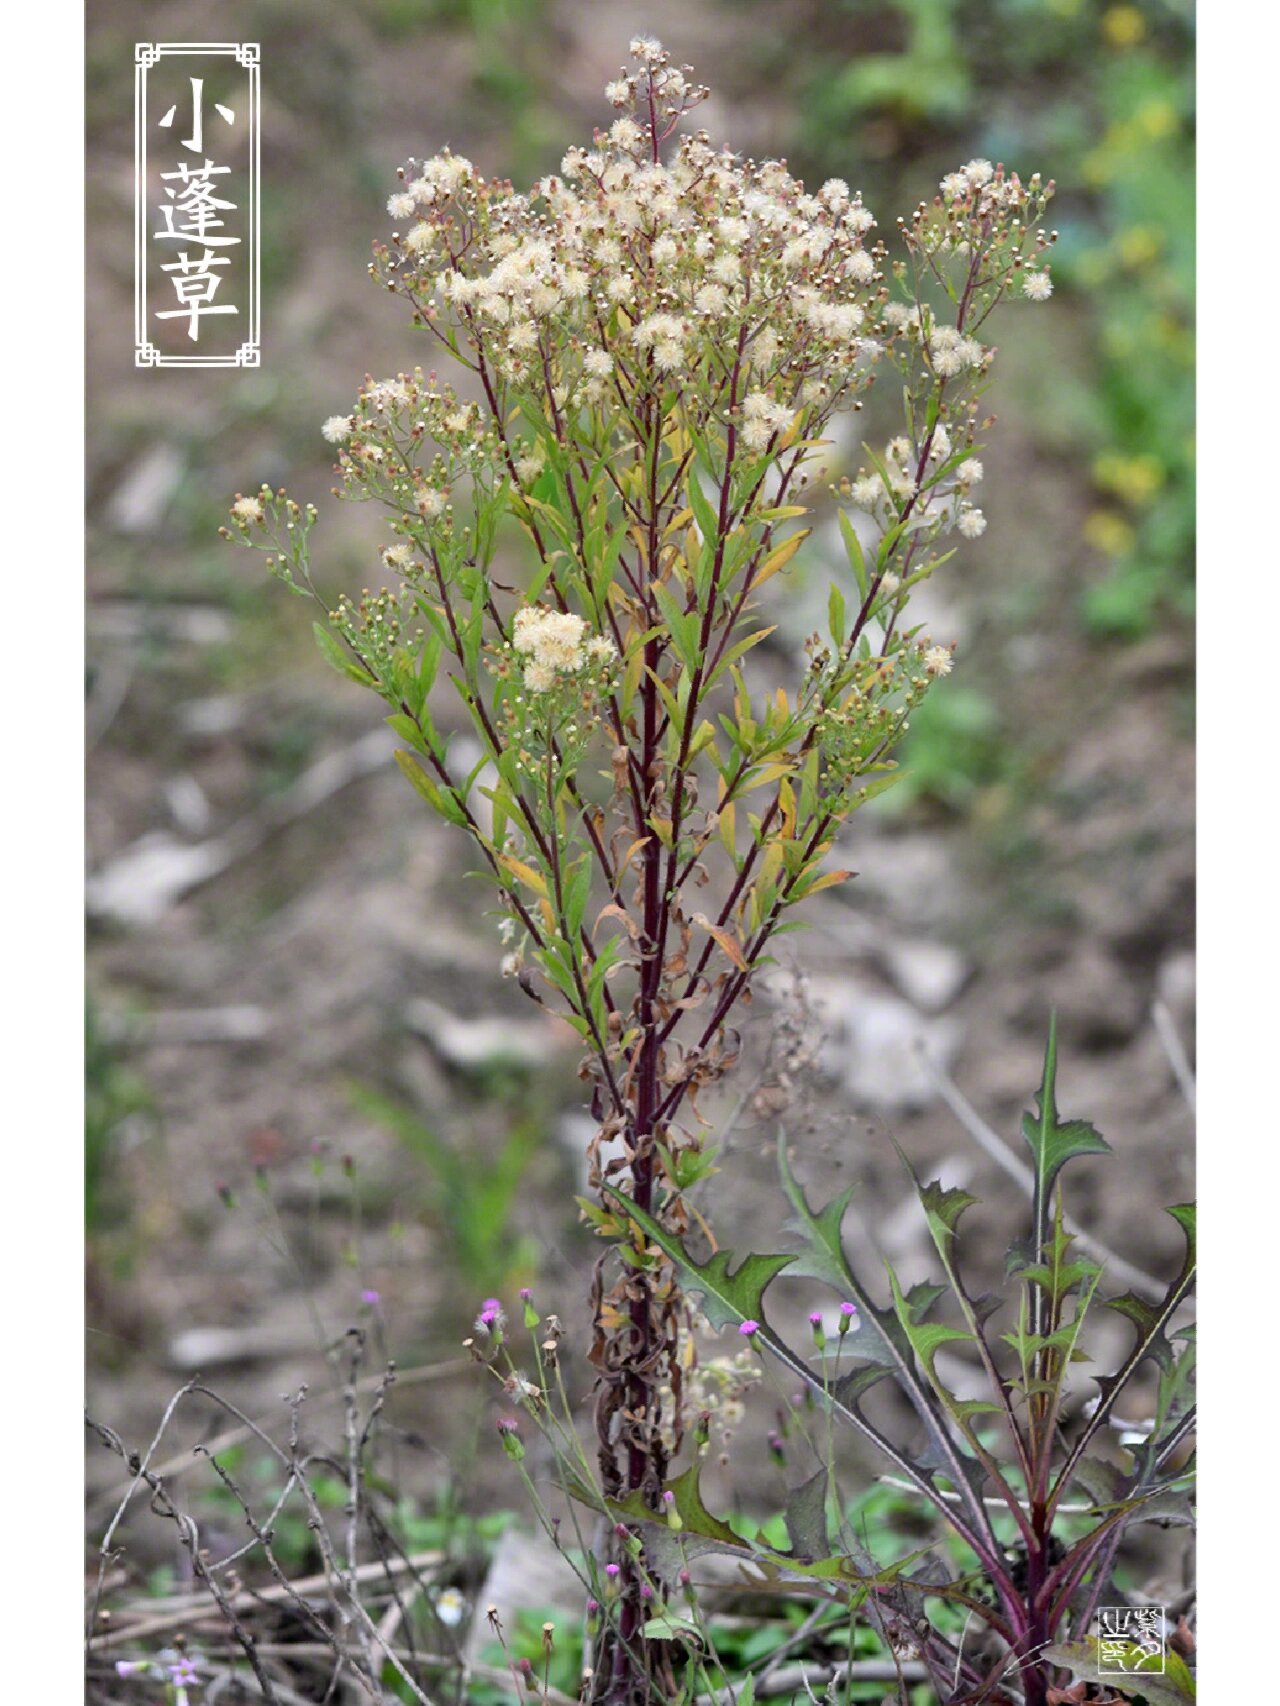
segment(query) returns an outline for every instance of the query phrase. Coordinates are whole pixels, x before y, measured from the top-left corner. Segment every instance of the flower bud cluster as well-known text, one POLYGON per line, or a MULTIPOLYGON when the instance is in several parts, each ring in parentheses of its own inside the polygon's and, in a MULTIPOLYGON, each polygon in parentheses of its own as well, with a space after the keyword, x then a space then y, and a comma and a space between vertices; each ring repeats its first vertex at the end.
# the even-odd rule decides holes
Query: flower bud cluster
MULTIPOLYGON (((933 681, 951 672, 951 649, 931 643, 927 637, 915 635, 886 657, 858 660, 846 691, 817 713, 818 750, 820 755, 819 794, 837 810, 848 810, 876 775, 892 768, 887 762, 888 752, 907 727, 910 713, 919 704, 933 681)), ((811 667, 829 671, 833 662, 817 643, 810 641, 811 667)))
POLYGON ((377 498, 389 502, 403 516, 429 530, 452 527, 452 499, 455 486, 491 474, 501 455, 498 431, 474 402, 459 399, 452 386, 438 384, 435 372, 425 374, 421 368, 377 381, 368 376, 350 415, 333 415, 322 424, 322 435, 338 449, 338 465, 348 497, 377 498))
POLYGON ((620 659, 612 639, 589 633, 587 621, 573 613, 535 605, 518 609, 511 623, 511 638, 486 649, 485 664, 498 683, 497 703, 507 745, 517 770, 544 777, 549 754, 558 778, 570 772, 580 761, 601 720, 603 707, 619 681, 620 659))
MULTIPOLYGON (((392 217, 405 218, 410 199, 417 223, 378 252, 374 275, 412 299, 426 322, 470 349, 491 387, 514 389, 555 426, 570 409, 654 399, 675 385, 693 414, 741 424, 748 447, 759 452, 801 409, 823 413, 863 389, 884 346, 870 328, 878 318, 883 250, 869 243, 875 220, 841 180, 832 179, 813 195, 778 161, 755 162, 715 148, 702 132, 682 138, 668 163, 660 147, 688 106, 703 95, 655 42, 632 42, 635 69, 609 85, 607 96, 620 116, 586 148, 570 148, 559 169, 525 197, 452 156, 405 168, 406 190, 393 199, 392 217), (737 351, 747 372, 736 396, 726 382, 737 351)), ((607 423, 627 433, 625 414, 610 406, 607 423)))

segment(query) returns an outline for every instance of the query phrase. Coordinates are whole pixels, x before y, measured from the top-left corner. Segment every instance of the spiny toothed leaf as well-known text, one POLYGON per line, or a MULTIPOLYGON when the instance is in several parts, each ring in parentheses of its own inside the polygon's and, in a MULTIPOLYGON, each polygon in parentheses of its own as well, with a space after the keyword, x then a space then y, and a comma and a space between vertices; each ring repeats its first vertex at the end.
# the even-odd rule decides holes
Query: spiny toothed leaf
POLYGON ((684 1531, 731 1544, 742 1544, 742 1537, 708 1510, 702 1496, 700 1486, 701 1465, 696 1463, 671 1482, 669 1489, 674 1495, 674 1506, 684 1525, 684 1531))
POLYGON ((1055 1180, 1063 1165, 1077 1156, 1111 1153, 1111 1147, 1091 1123, 1085 1120, 1061 1121, 1056 1101, 1057 1044, 1056 1014, 1051 1016, 1041 1083, 1037 1096, 1037 1110, 1023 1116, 1022 1133, 1031 1151, 1036 1176, 1037 1226, 1046 1225, 1048 1201, 1055 1180))
POLYGON ((917 1187, 931 1230, 949 1237, 954 1237, 959 1220, 966 1210, 979 1201, 977 1197, 958 1187, 947 1188, 942 1186, 940 1180, 936 1179, 924 1185, 917 1187))
POLYGON ((976 1322, 981 1326, 1000 1309, 1004 1300, 996 1293, 984 1293, 971 1301, 971 1306, 976 1322))
POLYGON ((911 1293, 904 1295, 893 1269, 886 1264, 898 1317, 912 1348, 932 1378, 934 1374, 934 1360, 939 1349, 945 1344, 956 1341, 973 1342, 973 1335, 967 1331, 942 1324, 924 1321, 919 1318, 944 1288, 926 1285, 913 1287, 911 1293), (921 1309, 919 1296, 922 1292, 925 1300, 921 1309))
POLYGON ((754 1558, 756 1552, 750 1543, 707 1509, 700 1491, 701 1465, 696 1463, 669 1485, 682 1526, 678 1529, 671 1527, 667 1514, 651 1511, 639 1490, 631 1493, 625 1500, 607 1500, 604 1507, 612 1521, 644 1525, 646 1553, 653 1570, 670 1583, 675 1581, 690 1559, 712 1553, 733 1555, 748 1561, 754 1558))
MULTIPOLYGON (((845 1354, 874 1355, 896 1378, 924 1425, 932 1459, 961 1491, 960 1507, 947 1503, 934 1484, 931 1471, 896 1445, 859 1410, 841 1401, 813 1368, 776 1334, 763 1318, 762 1298, 773 1277, 796 1262, 793 1256, 747 1256, 733 1269, 733 1252, 720 1251, 703 1263, 688 1255, 679 1239, 607 1182, 601 1189, 670 1259, 686 1289, 704 1298, 704 1311, 716 1326, 756 1322, 752 1344, 769 1352, 832 1408, 833 1413, 865 1435, 925 1496, 986 1565, 994 1566, 998 1547, 981 1495, 982 1470, 950 1437, 948 1424, 915 1369, 913 1352, 892 1310, 879 1311, 851 1274, 845 1285, 863 1315, 860 1328, 843 1339, 845 1354)), ((793 1203, 808 1215, 808 1205, 797 1185, 793 1203)))
POLYGON ((905 1301, 914 1322, 924 1322, 935 1303, 945 1294, 947 1287, 936 1282, 920 1281, 911 1286, 905 1295, 905 1301))
MULTIPOLYGON (((842 1340, 843 1354, 863 1359, 890 1372, 924 1424, 928 1446, 923 1462, 928 1464, 922 1484, 920 1465, 894 1451, 895 1460, 909 1465, 912 1477, 980 1554, 994 1539, 980 1490, 985 1479, 980 1465, 951 1438, 950 1426, 931 1390, 917 1373, 915 1351, 895 1308, 880 1308, 850 1266, 839 1233, 851 1193, 847 1191, 818 1213, 814 1211, 792 1168, 785 1136, 778 1136, 779 1169, 783 1189, 795 1212, 788 1226, 805 1241, 805 1248, 790 1273, 813 1276, 834 1286, 859 1307, 859 1326, 842 1340), (956 1521, 956 1510, 938 1498, 930 1477, 934 1468, 940 1469, 961 1489, 969 1520, 963 1524, 956 1521)), ((836 1389, 850 1419, 884 1449, 887 1443, 857 1408, 857 1401, 879 1378, 860 1370, 840 1383, 836 1389)), ((920 1282, 909 1294, 917 1322, 946 1288, 930 1282, 920 1282)), ((953 1336, 969 1337, 955 1329, 942 1329, 953 1336)))
MULTIPOLYGON (((1177 1309, 1192 1290, 1195 1274, 1195 1213, 1193 1205, 1178 1205, 1168 1211, 1182 1228, 1187 1241, 1182 1269, 1158 1304, 1151 1306, 1129 1294, 1111 1302, 1136 1325, 1135 1342, 1117 1373, 1096 1377, 1099 1397, 1091 1415, 1072 1447, 1056 1481, 1052 1497, 1055 1504, 1068 1486, 1093 1438, 1108 1420, 1118 1396, 1144 1363, 1153 1359, 1161 1371, 1162 1384, 1177 1365, 1167 1336, 1168 1326, 1177 1309)), ((1157 1443, 1150 1440, 1138 1452, 1139 1459, 1157 1468, 1164 1457, 1188 1433, 1194 1412, 1189 1412, 1157 1443)))
POLYGON ((792 1233, 804 1240, 805 1249, 794 1257, 790 1277, 810 1277, 827 1284, 858 1306, 858 1326, 845 1334, 841 1341, 842 1355, 878 1363, 891 1370, 901 1367, 909 1351, 892 1310, 879 1307, 853 1272, 844 1253, 840 1229, 853 1190, 847 1190, 820 1211, 815 1213, 793 1171, 785 1137, 778 1137, 779 1172, 784 1191, 795 1212, 785 1225, 792 1233))
MULTIPOLYGON (((878 1566, 857 1548, 854 1553, 829 1556, 825 1533, 813 1526, 813 1483, 807 1483, 792 1497, 800 1501, 800 1521, 805 1537, 819 1540, 811 1552, 788 1553, 743 1537, 707 1509, 700 1490, 701 1465, 696 1463, 669 1485, 682 1526, 673 1528, 666 1513, 652 1512, 637 1491, 621 1501, 607 1500, 606 1509, 613 1520, 643 1526, 646 1555, 656 1573, 673 1582, 690 1558, 711 1553, 732 1555, 750 1563, 771 1580, 792 1579, 839 1582, 855 1590, 852 1603, 857 1605, 871 1588, 888 1586, 930 1549, 922 1547, 890 1565, 878 1566)), ((793 1546, 797 1537, 788 1523, 793 1546)))
POLYGON ((1162 1318, 1160 1309, 1135 1293, 1131 1291, 1114 1298, 1104 1300, 1104 1306, 1124 1315, 1136 1325, 1140 1339, 1145 1336, 1151 1340, 1150 1355, 1164 1370, 1172 1366, 1172 1352, 1167 1340, 1160 1331, 1162 1318))
POLYGON ((813 1210, 792 1169, 786 1140, 780 1135, 778 1142, 778 1165, 783 1189, 795 1212, 783 1228, 804 1240, 805 1248, 794 1260, 793 1277, 811 1277, 829 1285, 838 1292, 846 1292, 854 1278, 844 1251, 841 1229, 854 1189, 852 1185, 818 1212, 813 1210))
POLYGON ((891 1376, 891 1368, 881 1363, 868 1363, 840 1377, 831 1390, 840 1403, 851 1408, 855 1406, 860 1398, 873 1387, 891 1376))
POLYGON ((830 1549, 828 1537, 826 1505, 828 1482, 827 1470, 824 1466, 798 1487, 789 1491, 785 1508, 785 1522, 793 1553, 799 1559, 810 1562, 828 1554, 830 1549))
POLYGON ((725 1250, 717 1251, 701 1264, 688 1255, 681 1242, 650 1215, 606 1182, 601 1188, 671 1260, 679 1272, 685 1289, 701 1295, 703 1313, 713 1327, 740 1326, 751 1319, 763 1323, 763 1296, 773 1279, 796 1260, 791 1255, 747 1255, 733 1270, 734 1252, 725 1250))
POLYGON ((1053 1301, 1057 1302, 1064 1298, 1077 1285, 1095 1278, 1100 1271, 1097 1263, 1081 1259, 1058 1268, 1037 1264, 1020 1269, 1020 1277, 1025 1281, 1042 1286, 1053 1301))
POLYGON ((993 1401, 984 1399, 966 1400, 953 1399, 951 1407, 953 1412, 959 1419, 966 1420, 981 1414, 992 1414, 1001 1415, 1005 1413, 1002 1405, 993 1401))

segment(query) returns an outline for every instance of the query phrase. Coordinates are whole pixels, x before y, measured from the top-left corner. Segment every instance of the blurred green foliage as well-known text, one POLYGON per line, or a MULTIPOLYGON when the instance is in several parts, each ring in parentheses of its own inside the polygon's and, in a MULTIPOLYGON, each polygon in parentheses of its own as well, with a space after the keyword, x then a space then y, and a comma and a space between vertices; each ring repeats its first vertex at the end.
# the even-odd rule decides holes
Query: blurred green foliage
POLYGON ((920 166, 941 167, 975 154, 1053 171, 1060 193, 1053 211, 1061 233, 1053 270, 1059 293, 1087 311, 1089 372, 1071 410, 1082 418, 1074 450, 1089 503, 1080 528, 1092 567, 1080 610, 1089 632, 1137 639, 1170 614, 1190 612, 1193 578, 1194 27, 1191 0, 1151 0, 1114 4, 1083 0, 828 0, 787 37, 799 57, 798 166, 816 176, 846 171, 851 157, 874 195, 890 207, 919 186, 920 166))
POLYGON ((126 1063, 126 1048, 106 1032, 92 997, 86 999, 85 1020, 85 1226, 90 1236, 122 1223, 129 1214, 129 1197, 114 1167, 120 1141, 130 1122, 154 1113, 154 1102, 147 1084, 126 1063))
MULTIPOLYGON (((432 1225, 449 1250, 454 1269, 476 1299, 488 1291, 499 1292, 532 1282, 538 1267, 538 1245, 530 1235, 519 1231, 527 1174, 537 1152, 545 1145, 542 1122, 513 1114, 497 1154, 481 1161, 467 1140, 455 1142, 436 1131, 413 1108, 368 1085, 351 1085, 349 1094, 356 1109, 388 1130, 423 1164, 431 1182, 426 1194, 426 1211, 432 1225)), ((490 1086, 490 1093, 511 1105, 500 1084, 490 1086)))

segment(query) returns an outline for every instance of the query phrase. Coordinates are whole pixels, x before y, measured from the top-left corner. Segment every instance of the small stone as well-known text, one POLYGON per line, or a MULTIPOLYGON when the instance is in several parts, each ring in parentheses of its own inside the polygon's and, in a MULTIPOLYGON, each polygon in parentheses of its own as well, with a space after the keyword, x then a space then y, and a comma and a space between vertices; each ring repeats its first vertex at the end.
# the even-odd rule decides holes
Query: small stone
POLYGON ((885 969, 898 991, 919 1010, 928 1013, 938 1013, 950 1006, 969 978, 971 968, 959 951, 944 943, 920 939, 894 939, 883 945, 882 956, 885 969))
POLYGON ((815 1003, 828 1029, 821 1059, 826 1070, 843 1080, 850 1095, 861 1108, 899 1112, 928 1105, 937 1095, 927 1063, 949 1070, 959 1050, 962 1032, 956 1019, 925 1016, 900 997, 862 989, 846 983, 829 982, 813 988, 815 1003))

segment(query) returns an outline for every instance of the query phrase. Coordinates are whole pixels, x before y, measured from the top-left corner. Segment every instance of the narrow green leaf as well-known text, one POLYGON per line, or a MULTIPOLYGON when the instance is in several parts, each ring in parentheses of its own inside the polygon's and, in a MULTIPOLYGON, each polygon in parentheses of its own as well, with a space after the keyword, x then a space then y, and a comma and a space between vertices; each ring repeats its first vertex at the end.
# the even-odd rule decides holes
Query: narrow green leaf
POLYGON ((328 663, 340 674, 357 683, 366 686, 377 686, 376 678, 351 658, 331 630, 319 621, 314 621, 313 631, 319 650, 328 663))
MULTIPOLYGON (((1163 1656, 1164 1674, 1157 1673, 1153 1664, 1151 1669, 1137 1669, 1121 1678, 1103 1673, 1100 1668, 1098 1651, 1095 1641, 1070 1641, 1048 1645, 1044 1656, 1052 1663, 1070 1670, 1077 1679, 1105 1686, 1121 1681, 1125 1693, 1142 1695, 1150 1706, 1186 1706, 1197 1698, 1195 1681, 1180 1655, 1170 1649, 1163 1656)), ((1134 1648, 1131 1656, 1136 1661, 1139 1656, 1134 1648)))

